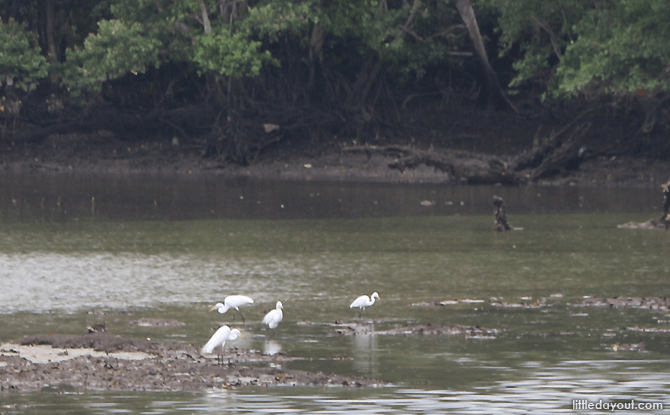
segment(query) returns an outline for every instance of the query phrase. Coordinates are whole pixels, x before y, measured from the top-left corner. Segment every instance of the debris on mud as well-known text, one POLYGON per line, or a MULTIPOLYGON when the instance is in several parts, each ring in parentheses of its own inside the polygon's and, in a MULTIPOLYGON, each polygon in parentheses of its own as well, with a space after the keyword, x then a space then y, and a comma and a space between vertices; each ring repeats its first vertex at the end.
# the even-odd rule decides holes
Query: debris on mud
POLYGON ((387 385, 383 381, 329 374, 283 369, 278 364, 292 359, 281 354, 267 355, 255 351, 227 348, 223 357, 224 365, 215 365, 215 359, 202 356, 196 346, 172 342, 159 343, 143 340, 119 337, 104 333, 95 333, 80 336, 70 335, 52 335, 28 336, 0 346, 0 391, 34 392, 47 388, 67 386, 79 389, 137 391, 159 390, 164 391, 174 391, 231 388, 247 386, 274 386, 278 385, 305 386, 377 387, 387 385), (269 367, 247 367, 240 363, 246 362, 267 363, 269 367))
POLYGON ((670 333, 670 328, 649 327, 645 327, 635 326, 633 327, 626 327, 626 330, 639 332, 652 333, 670 333))
MULTIPOLYGON (((530 308, 541 308, 555 305, 548 300, 553 300, 562 299, 565 295, 558 293, 555 294, 552 294, 548 297, 542 297, 534 301, 532 297, 520 297, 521 302, 508 302, 501 298, 497 297, 491 297, 488 301, 489 305, 494 307, 509 308, 521 308, 525 309, 530 308)), ((463 304, 481 304, 486 303, 486 300, 478 299, 464 299, 460 298, 455 300, 449 300, 441 301, 437 300, 428 302, 424 302, 412 303, 411 306, 422 307, 428 307, 452 305, 463 304)))
POLYGON ((509 302, 505 301, 501 298, 490 298, 490 305, 494 307, 505 308, 534 309, 536 309, 555 306, 555 304, 549 301, 558 299, 563 298, 563 294, 553 294, 548 297, 542 297, 537 299, 533 301, 533 297, 521 297, 522 302, 509 302))
POLYGON ((437 301, 413 303, 410 305, 413 306, 423 307, 442 306, 460 304, 472 304, 485 303, 485 300, 477 299, 456 299, 458 300, 453 300, 437 301))
POLYGON ((587 297, 581 301, 581 306, 586 307, 599 307, 622 308, 632 308, 667 311, 670 306, 670 298, 664 297, 652 297, 648 298, 636 297, 619 297, 609 298, 587 297))
POLYGON ((652 219, 645 222, 633 222, 633 221, 617 226, 618 229, 664 229, 665 225, 659 221, 655 220, 656 219, 652 219))
POLYGON ((146 318, 143 318, 129 322, 130 325, 137 325, 143 327, 173 327, 182 326, 186 324, 179 321, 166 319, 146 318))
POLYGON ((397 327, 393 329, 384 331, 376 332, 379 335, 465 335, 466 338, 495 338, 495 336, 503 331, 502 329, 491 329, 478 326, 454 325, 437 325, 429 324, 427 325, 418 325, 397 327))
POLYGON ((469 326, 456 324, 452 325, 429 324, 425 325, 399 326, 388 330, 376 331, 373 324, 362 324, 342 324, 337 327, 336 334, 345 336, 366 335, 411 335, 415 336, 420 335, 464 335, 468 338, 495 338, 495 335, 501 333, 503 329, 491 329, 478 326, 469 326))
POLYGON ((618 351, 624 352, 628 351, 635 352, 646 352, 646 346, 644 342, 634 343, 630 344, 626 343, 620 344, 607 344, 603 345, 605 348, 615 352, 620 352, 618 351))

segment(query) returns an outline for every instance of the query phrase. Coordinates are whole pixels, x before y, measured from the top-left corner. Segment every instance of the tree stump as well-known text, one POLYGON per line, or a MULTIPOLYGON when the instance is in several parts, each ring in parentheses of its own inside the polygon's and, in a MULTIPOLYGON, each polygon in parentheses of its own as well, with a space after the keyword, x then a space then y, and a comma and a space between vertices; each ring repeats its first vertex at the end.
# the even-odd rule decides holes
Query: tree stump
POLYGON ((500 232, 505 232, 511 229, 510 225, 507 222, 506 210, 503 199, 498 196, 493 196, 493 203, 496 208, 495 215, 495 219, 493 227, 493 230, 500 232))
POLYGON ((664 196, 664 201, 665 199, 663 210, 663 214, 661 218, 660 217, 660 222, 664 224, 666 231, 670 226, 670 180, 668 182, 662 185, 662 189, 664 196))

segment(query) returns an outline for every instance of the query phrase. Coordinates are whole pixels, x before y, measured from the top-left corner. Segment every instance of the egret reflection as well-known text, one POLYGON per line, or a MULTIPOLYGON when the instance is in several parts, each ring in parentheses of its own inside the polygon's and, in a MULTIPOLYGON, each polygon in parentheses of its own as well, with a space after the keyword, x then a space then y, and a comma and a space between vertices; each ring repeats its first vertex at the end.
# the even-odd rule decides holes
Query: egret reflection
POLYGON ((281 344, 278 342, 274 340, 266 340, 264 343, 263 353, 267 355, 275 355, 281 352, 282 348, 281 344))
POLYGON ((381 375, 378 369, 377 352, 377 337, 374 330, 374 325, 370 325, 366 330, 358 332, 354 336, 350 336, 353 340, 353 367, 359 375, 369 377, 378 377, 381 375))

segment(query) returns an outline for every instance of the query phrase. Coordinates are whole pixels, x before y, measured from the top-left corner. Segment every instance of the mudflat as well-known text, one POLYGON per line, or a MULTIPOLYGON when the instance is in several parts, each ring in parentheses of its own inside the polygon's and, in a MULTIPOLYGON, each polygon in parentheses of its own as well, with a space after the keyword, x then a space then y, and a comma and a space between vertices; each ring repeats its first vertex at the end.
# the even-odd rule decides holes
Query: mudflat
POLYGON ((91 333, 84 335, 65 335, 55 334, 28 336, 0 345, 0 391, 33 392, 48 388, 70 387, 78 389, 137 391, 180 391, 231 388, 247 386, 299 386, 380 387, 388 384, 380 380, 283 369, 282 365, 293 359, 283 354, 268 355, 227 346, 219 364, 217 355, 203 356, 196 346, 174 342, 154 342, 147 340, 120 337, 106 333, 91 333), (249 367, 240 362, 253 363, 261 367, 249 367))

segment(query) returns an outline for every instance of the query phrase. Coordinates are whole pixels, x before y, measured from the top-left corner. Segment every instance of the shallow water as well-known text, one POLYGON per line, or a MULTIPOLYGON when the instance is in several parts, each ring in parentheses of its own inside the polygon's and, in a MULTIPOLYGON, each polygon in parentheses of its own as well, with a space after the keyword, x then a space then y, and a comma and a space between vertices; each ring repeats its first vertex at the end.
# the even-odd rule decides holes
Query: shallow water
POLYGON ((319 412, 420 413, 437 411, 459 413, 573 413, 572 400, 669 402, 667 373, 670 368, 668 333, 647 333, 625 329, 634 326, 666 328, 670 317, 659 311, 579 308, 582 296, 667 296, 669 232, 616 229, 616 224, 659 217, 661 201, 659 189, 563 189, 307 183, 228 182, 156 177, 114 178, 59 176, 51 179, 4 177, 0 182, 0 341, 46 332, 83 333, 87 325, 103 321, 112 334, 203 344, 219 323, 240 323, 230 314, 206 313, 210 306, 228 294, 244 293, 256 299, 254 306, 243 310, 250 335, 239 346, 262 350, 282 350, 301 359, 285 367, 379 378, 393 383, 394 387, 372 390, 293 388, 228 390, 193 393, 130 393, 51 391, 27 395, 0 395, 0 413, 189 413, 215 410, 236 413, 319 412), (382 299, 364 313, 378 331, 411 324, 462 324, 504 329, 499 335, 478 339, 459 336, 336 336, 334 321, 356 321, 358 314, 347 307, 356 296, 378 290, 382 299), (525 230, 502 234, 491 232, 493 194, 506 199, 510 223, 525 230), (284 303, 285 319, 271 342, 259 321, 278 299, 284 303), (188 324, 172 328, 153 328, 127 324, 142 317, 171 318, 188 324), (545 297, 549 306, 531 309, 493 307, 490 300, 531 304, 545 297), (647 352, 613 352, 612 344, 645 342, 647 352), (460 299, 480 301, 421 308, 417 303, 460 299))

